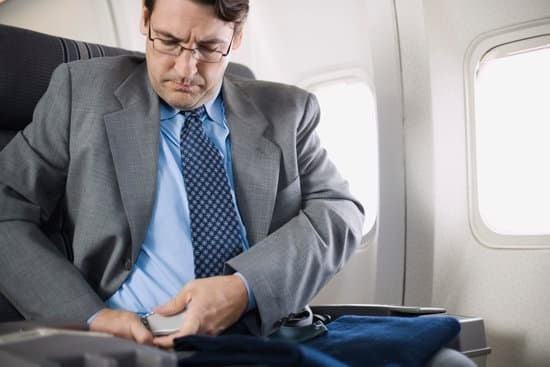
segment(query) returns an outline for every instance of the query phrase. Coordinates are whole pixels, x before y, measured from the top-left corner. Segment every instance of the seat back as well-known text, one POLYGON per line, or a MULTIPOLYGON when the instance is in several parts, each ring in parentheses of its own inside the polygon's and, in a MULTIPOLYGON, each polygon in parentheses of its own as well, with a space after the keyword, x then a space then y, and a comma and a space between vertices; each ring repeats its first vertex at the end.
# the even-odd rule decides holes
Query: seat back
MULTIPOLYGON (((49 35, 16 27, 0 24, 0 151, 12 139, 15 134, 31 122, 35 105, 46 90, 54 69, 61 63, 97 57, 131 54, 142 55, 142 53, 49 35)), ((0 322, 18 320, 24 318, 2 294, 0 289, 0 322)), ((254 79, 254 75, 250 69, 243 65, 234 63, 229 63, 226 73, 238 78, 254 79)))
POLYGON ((62 63, 80 59, 87 59, 102 56, 111 56, 130 53, 129 51, 121 49, 67 39, 15 27, 0 24, 0 83, 0 147, 5 146, 15 133, 25 127, 31 120, 34 107, 47 88, 53 70, 62 63))

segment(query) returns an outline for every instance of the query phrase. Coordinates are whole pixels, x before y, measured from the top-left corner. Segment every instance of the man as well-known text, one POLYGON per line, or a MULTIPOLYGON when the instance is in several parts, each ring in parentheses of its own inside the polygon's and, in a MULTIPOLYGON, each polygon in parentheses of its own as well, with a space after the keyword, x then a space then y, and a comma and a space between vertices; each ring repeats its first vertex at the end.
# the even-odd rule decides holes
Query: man
POLYGON ((253 332, 267 335, 273 331, 279 319, 304 307, 343 265, 361 238, 362 208, 349 194, 347 185, 327 158, 314 131, 320 115, 314 96, 293 87, 257 81, 238 81, 223 77, 231 51, 240 47, 248 6, 248 0, 145 0, 140 31, 146 36, 146 58, 123 56, 61 65, 54 73, 49 88, 36 107, 32 123, 0 153, 0 290, 27 319, 64 318, 89 322, 91 329, 169 348, 174 337, 197 333, 218 334, 241 319, 253 332), (185 320, 178 333, 154 338, 138 317, 153 310, 164 316, 186 311, 185 320), (219 180, 221 166, 224 180, 219 180))

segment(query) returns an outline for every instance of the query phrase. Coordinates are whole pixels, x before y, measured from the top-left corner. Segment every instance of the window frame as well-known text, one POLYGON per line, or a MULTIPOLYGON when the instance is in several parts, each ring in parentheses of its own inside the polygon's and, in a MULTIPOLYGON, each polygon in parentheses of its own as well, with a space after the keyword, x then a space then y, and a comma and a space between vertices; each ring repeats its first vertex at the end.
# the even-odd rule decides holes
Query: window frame
POLYGON ((493 231, 484 221, 480 212, 478 196, 476 159, 476 147, 475 86, 477 74, 483 64, 493 59, 536 50, 542 47, 547 47, 550 43, 550 25, 542 19, 486 33, 479 36, 470 44, 464 60, 465 108, 467 143, 468 207, 470 228, 474 236, 480 244, 493 249, 550 249, 550 235, 522 235, 504 234, 493 231))
MULTIPOLYGON (((376 95, 373 81, 362 68, 346 68, 344 69, 337 69, 316 73, 313 77, 305 78, 297 83, 298 86, 314 94, 315 89, 327 84, 341 82, 356 82, 365 83, 369 89, 374 99, 374 104, 376 107, 376 95)), ((376 214, 372 225, 368 231, 364 233, 361 241, 356 250, 365 250, 368 246, 376 241, 376 237, 378 224, 379 208, 375 207, 376 214)), ((377 185, 379 188, 380 180, 380 167, 378 167, 378 181, 377 185)), ((378 197, 378 207, 380 204, 380 191, 378 187, 377 193, 378 197)), ((376 120, 378 122, 377 112, 375 110, 376 120)), ((379 157, 376 162, 380 162, 379 157)), ((371 210, 371 208, 366 208, 366 210, 371 210)), ((380 144, 378 140, 376 144, 380 144)))

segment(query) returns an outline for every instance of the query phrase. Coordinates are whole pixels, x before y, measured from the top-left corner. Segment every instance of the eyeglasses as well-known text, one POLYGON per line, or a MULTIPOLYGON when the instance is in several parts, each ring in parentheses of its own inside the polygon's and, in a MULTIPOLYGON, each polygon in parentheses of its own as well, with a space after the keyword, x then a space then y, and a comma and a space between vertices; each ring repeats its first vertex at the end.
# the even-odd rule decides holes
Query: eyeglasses
POLYGON ((151 38, 151 22, 149 22, 149 30, 148 37, 152 44, 154 49, 160 53, 173 56, 179 56, 185 50, 190 51, 194 58, 199 61, 209 63, 216 63, 221 61, 223 57, 227 56, 230 52, 234 36, 234 32, 231 38, 229 45, 225 53, 218 50, 215 50, 205 46, 201 46, 194 48, 188 48, 183 46, 176 40, 170 40, 159 38, 151 38))

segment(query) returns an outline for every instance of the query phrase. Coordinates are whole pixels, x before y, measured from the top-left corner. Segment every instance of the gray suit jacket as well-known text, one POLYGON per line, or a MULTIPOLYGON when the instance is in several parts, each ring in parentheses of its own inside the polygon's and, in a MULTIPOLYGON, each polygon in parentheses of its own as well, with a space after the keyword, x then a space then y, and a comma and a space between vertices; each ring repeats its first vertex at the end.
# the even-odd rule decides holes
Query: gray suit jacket
MULTIPOLYGON (((137 257, 150 220, 156 187, 159 146, 159 99, 150 86, 143 57, 124 56, 63 64, 54 73, 49 88, 36 107, 32 123, 0 153, 0 290, 27 319, 59 318, 83 321, 105 305, 102 301, 114 293, 128 276, 137 257)), ((321 147, 314 130, 320 116, 315 97, 295 87, 256 81, 239 81, 226 78, 223 85, 223 95, 230 134, 238 204, 252 248, 226 263, 226 272, 240 271, 247 279, 256 297, 258 308, 249 318, 249 322, 260 321, 262 334, 270 333, 277 319, 304 306, 343 265, 361 239, 362 207, 350 195, 346 182, 341 178, 321 147)))

